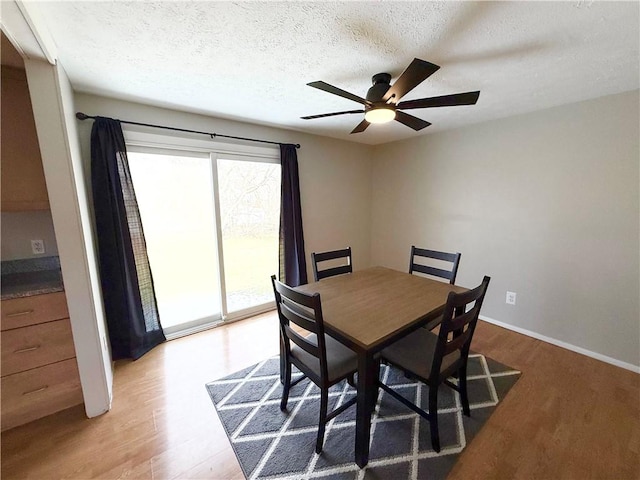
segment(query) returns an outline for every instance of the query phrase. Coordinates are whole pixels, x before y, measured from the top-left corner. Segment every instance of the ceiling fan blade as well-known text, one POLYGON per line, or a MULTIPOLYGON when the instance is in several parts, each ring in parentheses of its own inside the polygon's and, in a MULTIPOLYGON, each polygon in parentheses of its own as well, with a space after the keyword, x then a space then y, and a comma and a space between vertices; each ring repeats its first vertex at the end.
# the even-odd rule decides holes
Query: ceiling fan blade
POLYGON ((387 91, 381 100, 387 102, 393 97, 396 104, 403 96, 414 88, 438 70, 440 67, 436 65, 417 58, 415 58, 391 87, 387 91))
POLYGON ((356 126, 350 133, 351 134, 358 133, 362 132, 367 129, 367 127, 371 124, 366 120, 364 120, 356 126))
POLYGON ((411 115, 396 110, 396 115, 395 120, 411 128, 416 131, 418 131, 431 125, 431 123, 411 115))
POLYGON ((472 105, 476 103, 479 97, 480 91, 475 91, 473 92, 469 92, 440 96, 406 101, 398 103, 396 108, 407 109, 438 107, 468 105, 472 105))
POLYGON ((306 84, 309 86, 340 96, 365 105, 371 104, 365 99, 338 88, 327 83, 322 81, 317 81, 306 84))
POLYGON ((349 110, 351 111, 346 111, 338 112, 323 114, 314 115, 301 117, 301 119, 305 119, 305 120, 321 118, 346 114, 364 113, 364 110, 349 110))

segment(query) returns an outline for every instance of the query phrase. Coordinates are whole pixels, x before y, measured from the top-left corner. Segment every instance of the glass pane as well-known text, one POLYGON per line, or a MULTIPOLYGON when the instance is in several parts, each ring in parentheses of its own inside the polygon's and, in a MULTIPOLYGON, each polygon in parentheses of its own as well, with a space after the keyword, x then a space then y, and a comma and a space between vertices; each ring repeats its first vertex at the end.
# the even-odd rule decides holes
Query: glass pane
POLYGON ((225 281, 228 313, 273 301, 273 293, 270 279, 271 275, 278 273, 278 239, 280 204, 280 164, 218 159, 218 177, 222 241, 223 245, 225 281))
POLYGON ((210 159, 172 155, 128 152, 129 163, 144 229, 161 321, 164 330, 177 330, 175 326, 205 319, 209 321, 221 318, 221 309, 211 166, 210 159))

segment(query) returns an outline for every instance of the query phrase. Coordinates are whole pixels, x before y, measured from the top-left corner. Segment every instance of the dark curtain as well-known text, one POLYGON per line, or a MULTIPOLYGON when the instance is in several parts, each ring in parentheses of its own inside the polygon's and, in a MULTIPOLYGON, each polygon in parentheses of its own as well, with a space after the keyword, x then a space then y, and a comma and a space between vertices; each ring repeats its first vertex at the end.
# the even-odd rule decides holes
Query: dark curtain
POLYGON ((113 359, 130 358, 137 359, 157 345, 166 340, 161 327, 142 225, 128 164, 125 144, 120 122, 109 118, 97 117, 94 122, 91 134, 91 170, 94 206, 98 244, 102 292, 112 351, 113 359))
POLYGON ((289 144, 280 144, 281 158, 281 206, 279 244, 279 267, 280 281, 293 287, 307 283, 307 277, 301 209, 297 155, 295 145, 289 144))

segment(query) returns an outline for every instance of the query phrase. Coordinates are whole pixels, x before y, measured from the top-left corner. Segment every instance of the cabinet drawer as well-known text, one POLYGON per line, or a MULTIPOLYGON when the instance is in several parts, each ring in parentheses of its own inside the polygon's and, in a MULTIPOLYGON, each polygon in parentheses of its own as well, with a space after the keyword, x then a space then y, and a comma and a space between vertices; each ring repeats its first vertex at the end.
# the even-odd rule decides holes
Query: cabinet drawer
POLYGON ((6 331, 1 334, 1 374, 4 376, 24 371, 51 363, 57 362, 75 357, 75 350, 72 338, 71 328, 69 318, 6 331))
POLYGON ((53 320, 63 319, 69 316, 64 292, 58 292, 46 294, 12 299, 2 300, 1 305, 1 320, 0 329, 3 331, 41 323, 53 320))
POLYGON ((2 408, 0 421, 4 430, 20 425, 81 403, 83 400, 76 361, 75 358, 0 378, 2 408))

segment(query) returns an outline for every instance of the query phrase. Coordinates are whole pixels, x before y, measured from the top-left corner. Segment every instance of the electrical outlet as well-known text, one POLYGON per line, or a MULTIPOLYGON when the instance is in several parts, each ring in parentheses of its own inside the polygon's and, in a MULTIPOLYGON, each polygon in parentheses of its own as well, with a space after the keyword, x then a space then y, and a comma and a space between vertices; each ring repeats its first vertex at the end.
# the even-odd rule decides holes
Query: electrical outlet
POLYGON ((512 292, 508 291, 506 293, 506 303, 511 305, 515 305, 516 303, 516 292, 512 292))
POLYGON ((31 245, 32 253, 37 255, 40 254, 44 254, 45 252, 45 248, 43 240, 39 239, 37 240, 31 240, 31 245))

